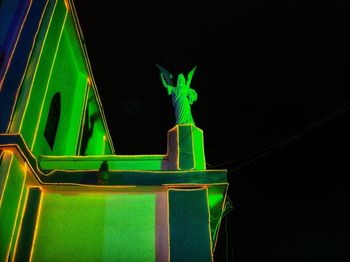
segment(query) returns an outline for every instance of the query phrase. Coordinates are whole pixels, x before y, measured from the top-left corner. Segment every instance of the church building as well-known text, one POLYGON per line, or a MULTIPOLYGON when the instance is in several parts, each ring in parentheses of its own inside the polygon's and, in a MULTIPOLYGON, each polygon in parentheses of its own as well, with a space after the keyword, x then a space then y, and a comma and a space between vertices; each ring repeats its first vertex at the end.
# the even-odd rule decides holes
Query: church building
POLYGON ((222 217, 225 208, 228 184, 226 170, 206 170, 203 131, 192 123, 176 124, 169 128, 167 135, 168 142, 163 154, 135 155, 118 155, 118 148, 113 145, 106 121, 114 121, 105 117, 92 72, 73 0, 1 0, 0 5, 0 261, 212 261, 222 217))

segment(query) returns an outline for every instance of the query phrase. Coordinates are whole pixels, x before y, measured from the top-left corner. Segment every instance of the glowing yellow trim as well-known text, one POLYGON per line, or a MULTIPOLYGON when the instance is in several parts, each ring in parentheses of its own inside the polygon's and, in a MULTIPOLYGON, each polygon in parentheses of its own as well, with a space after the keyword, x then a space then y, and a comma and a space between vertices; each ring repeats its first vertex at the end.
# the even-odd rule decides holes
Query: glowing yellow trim
POLYGON ((34 72, 28 96, 25 107, 24 111, 23 116, 21 119, 19 130, 19 133, 22 129, 22 126, 26 113, 29 102, 31 95, 37 72, 37 70, 41 60, 42 52, 45 46, 46 40, 49 30, 50 29, 52 20, 58 1, 56 1, 53 9, 52 14, 49 21, 48 27, 46 30, 42 46, 41 47, 39 54, 39 56, 34 72))
POLYGON ((22 23, 19 31, 17 35, 15 43, 12 49, 11 54, 9 58, 8 63, 6 65, 5 71, 3 76, 1 80, 0 78, 0 91, 1 91, 5 77, 6 77, 9 67, 11 63, 14 52, 17 47, 18 42, 23 29, 23 27, 26 22, 29 11, 31 9, 32 3, 34 1, 30 0, 30 2, 26 13, 22 23))
POLYGON ((206 200, 208 216, 208 231, 210 242, 210 247, 211 261, 213 262, 214 260, 213 256, 212 239, 211 232, 211 228, 210 224, 211 226, 210 213, 209 201, 208 192, 208 188, 206 188, 208 187, 204 188, 206 192, 206 200))
POLYGON ((11 158, 10 158, 8 167, 6 175, 4 184, 3 189, 1 194, 0 203, 0 209, 2 204, 4 194, 6 187, 9 175, 9 174, 11 167, 14 155, 13 152, 9 151, 8 153, 11 153, 11 158))
MULTIPOLYGON (((114 160, 113 158, 138 158, 145 157, 145 158, 149 156, 150 157, 156 157, 163 158, 167 157, 167 155, 155 154, 147 154, 143 155, 77 155, 79 156, 74 155, 70 155, 50 156, 45 155, 44 154, 43 159, 49 161, 52 159, 62 159, 66 158, 68 160, 66 161, 75 160, 81 158, 89 158, 98 160, 100 158, 104 159, 108 158, 112 158, 112 160, 114 160)), ((114 159, 116 160, 118 160, 119 159, 114 159)))
POLYGON ((52 186, 50 185, 57 186, 73 186, 75 189, 77 186, 81 187, 101 189, 109 189, 114 188, 118 189, 129 188, 136 188, 140 186, 136 185, 115 185, 117 186, 111 185, 101 185, 97 184, 93 185, 89 184, 85 184, 67 183, 59 183, 55 182, 53 183, 43 183, 43 185, 48 186, 52 186))
POLYGON ((206 159, 205 154, 204 139, 204 133, 202 129, 199 129, 200 132, 202 137, 202 143, 201 148, 202 146, 202 150, 201 153, 202 151, 203 163, 203 169, 206 170, 206 159))
POLYGON ((23 208, 20 221, 19 227, 16 240, 14 248, 13 256, 12 261, 14 261, 14 257, 15 259, 18 243, 19 237, 21 232, 23 219, 24 215, 27 212, 25 212, 27 208, 27 203, 29 192, 29 188, 26 192, 26 194, 23 208))
MULTIPOLYGON (((55 182, 43 183, 38 174, 44 175, 37 166, 37 171, 34 171, 30 164, 29 166, 31 169, 33 174, 36 178, 38 182, 43 184, 45 186, 73 186, 76 190, 78 185, 81 189, 88 188, 93 188, 97 190, 101 190, 106 189, 110 190, 114 189, 118 190, 122 189, 135 188, 140 188, 140 185, 91 185, 75 183, 59 183, 55 182)), ((153 186, 148 186, 152 188, 156 187, 171 188, 173 189, 178 188, 192 187, 205 188, 209 186, 224 186, 227 188, 228 184, 227 182, 223 183, 222 182, 218 183, 204 184, 193 183, 171 184, 165 184, 153 186)), ((16 145, 12 145, 20 152, 22 157, 27 161, 28 160, 22 150, 16 145)), ((135 171, 142 173, 156 173, 158 172, 150 171, 146 172, 144 171, 135 171)), ((192 171, 182 171, 184 172, 176 171, 182 173, 189 173, 192 171)), ((211 173, 212 169, 205 172, 211 173)), ((76 171, 71 171, 72 174, 76 171)), ((82 170, 85 172, 87 170, 82 170)), ((223 171, 222 169, 218 171, 223 171)), ((118 172, 123 172, 122 170, 118 172)), ((196 172, 195 170, 191 172, 196 172)), ((40 187, 42 190, 44 189, 40 187)))
POLYGON ((192 169, 196 170, 196 162, 195 147, 194 142, 195 138, 194 136, 193 125, 190 125, 190 130, 191 130, 190 132, 192 148, 193 163, 193 167, 192 169))
POLYGON ((69 2, 68 0, 64 0, 65 8, 66 6, 67 11, 70 11, 70 7, 69 2))
POLYGON ((176 167, 179 171, 180 169, 180 144, 179 133, 179 129, 177 125, 176 127, 176 148, 175 148, 177 152, 176 153, 177 158, 176 163, 176 167))
MULTIPOLYGON (((201 146, 202 150, 201 151, 203 155, 202 154, 203 159, 204 163, 203 161, 204 169, 202 170, 206 170, 205 150, 204 145, 204 135, 203 130, 193 125, 191 125, 191 134, 195 134, 193 130, 192 132, 193 127, 195 127, 197 132, 198 131, 199 131, 202 139, 201 140, 201 146)), ((195 149, 194 140, 195 142, 194 136, 192 139, 192 147, 194 159, 194 169, 197 170, 197 165, 195 149)))
POLYGON ((204 189, 206 192, 206 197, 208 216, 208 230, 210 241, 210 248, 211 260, 212 262, 214 261, 213 257, 212 244, 211 234, 210 221, 210 211, 208 199, 208 191, 207 187, 205 187, 201 186, 203 187, 192 189, 194 188, 188 189, 184 189, 172 188, 168 188, 167 193, 167 203, 168 201, 167 210, 167 216, 168 234, 168 261, 170 261, 170 237, 169 212, 169 193, 171 190, 174 191, 200 191, 204 189))
MULTIPOLYGON (((216 234, 215 241, 213 248, 213 253, 215 250, 218 238, 219 231, 221 224, 222 216, 221 214, 219 221, 218 220, 218 225, 216 230, 216 234)), ((224 210, 227 196, 228 192, 228 188, 229 184, 227 184, 225 191, 224 197, 222 202, 221 213, 222 214, 224 210)))
MULTIPOLYGON (((15 148, 17 152, 19 152, 21 156, 25 161, 25 162, 30 163, 26 155, 19 146, 18 144, 0 144, 0 148, 2 146, 9 147, 13 147, 15 148)), ((43 183, 42 182, 38 174, 45 175, 41 170, 39 166, 38 165, 38 161, 35 161, 37 172, 34 169, 30 164, 29 166, 32 172, 35 176, 37 180, 41 183, 43 183)), ((14 136, 12 135, 20 136, 28 153, 30 154, 32 158, 36 159, 36 158, 32 153, 28 147, 26 143, 23 138, 23 136, 19 133, 15 133, 13 134, 1 134, 1 136, 14 136)))
POLYGON ((87 104, 87 99, 89 88, 89 83, 90 81, 88 76, 87 78, 87 83, 85 88, 83 104, 83 107, 80 119, 80 123, 81 123, 79 131, 79 136, 77 140, 76 147, 75 147, 77 151, 76 150, 76 155, 78 155, 80 151, 81 146, 81 142, 83 134, 83 129, 85 121, 86 108, 87 104))
POLYGON ((43 99, 41 105, 38 119, 36 123, 36 129, 35 127, 34 137, 32 143, 31 150, 33 150, 35 144, 39 126, 41 121, 41 117, 45 102, 49 84, 50 84, 52 74, 54 66, 55 66, 55 62, 60 44, 61 39, 62 35, 65 25, 66 20, 68 13, 68 11, 66 11, 65 14, 64 21, 63 21, 59 37, 55 52, 55 53, 50 70, 49 77, 46 85, 43 99))
POLYGON ((2 155, 4 153, 13 153, 13 150, 7 149, 3 149, 2 155))
MULTIPOLYGON (((20 197, 18 203, 17 209, 16 211, 15 222, 12 231, 10 242, 8 247, 7 258, 8 259, 10 252, 12 244, 13 238, 15 231, 18 220, 18 217, 21 206, 21 202, 26 182, 26 177, 27 173, 26 172, 27 165, 25 162, 25 168, 24 177, 21 190, 20 197)), ((22 219, 20 222, 20 227, 22 223, 22 219)), ((16 245, 17 243, 17 239, 15 244, 16 245)), ((18 231, 21 229, 19 227, 19 229, 18 231)), ((22 213, 23 215, 23 210, 22 213)), ((18 234, 18 232, 16 233, 18 234)), ((18 237, 17 238, 18 240, 18 237)))
POLYGON ((204 141, 203 130, 191 124, 180 124, 175 126, 168 131, 168 143, 167 154, 168 156, 173 152, 176 150, 176 169, 181 171, 180 166, 180 153, 181 149, 180 148, 179 127, 182 126, 190 126, 191 129, 190 134, 185 137, 186 140, 188 136, 191 136, 192 151, 193 159, 193 167, 189 169, 182 169, 185 170, 206 170, 205 152, 204 149, 204 141), (202 138, 201 141, 202 141, 201 145, 203 161, 203 165, 204 165, 203 169, 197 169, 197 164, 196 157, 195 146, 194 142, 195 140, 193 136, 197 130, 199 131, 202 138), (172 132, 176 132, 176 146, 170 148, 170 143, 169 134, 172 132), (197 128, 195 130, 195 132, 193 128, 197 128))
MULTIPOLYGON (((10 134, 1 134, 1 136, 19 136, 23 142, 24 145, 26 149, 31 156, 36 159, 36 158, 32 153, 23 137, 21 133, 12 133, 10 134)), ((15 143, 13 144, 9 143, 11 144, 0 144, 0 147, 4 146, 7 147, 14 147, 18 149, 22 154, 23 156, 26 160, 29 163, 28 159, 25 156, 25 154, 19 146, 19 145, 15 143)), ((12 150, 7 150, 10 151, 12 152, 12 150)))
MULTIPOLYGON (((114 169, 110 169, 111 172, 119 173, 128 171, 126 172, 146 173, 157 173, 159 174, 160 172, 165 173, 171 173, 175 172, 180 174, 184 174, 188 173, 199 172, 195 170, 187 170, 189 171, 183 170, 174 171, 164 170, 126 170, 114 169)), ((38 166, 38 162, 36 160, 36 167, 38 170, 39 174, 43 175, 44 176, 48 176, 52 174, 52 173, 59 172, 73 173, 80 172, 90 172, 88 171, 95 172, 99 170, 100 169, 76 169, 72 170, 68 169, 56 169, 49 171, 51 172, 45 173, 41 172, 41 168, 38 166)), ((15 144, 10 144, 10 146, 13 146, 18 148, 21 153, 22 157, 24 157, 29 164, 28 160, 25 156, 24 152, 15 144)), ((220 171, 224 171, 222 170, 208 170, 204 172, 206 172, 210 173, 220 171)), ((211 185, 217 184, 221 185, 226 183, 211 183, 211 185)), ((37 173, 34 171, 33 169, 33 173, 37 173)), ((40 178, 39 181, 41 181, 40 178)))
POLYGON ((171 188, 173 187, 169 188, 169 190, 178 191, 187 191, 185 192, 190 191, 199 191, 205 189, 205 186, 204 188, 202 184, 200 187, 196 188, 188 188, 190 189, 184 188, 175 188, 177 187, 171 188))
MULTIPOLYGON (((44 185, 61 185, 76 186, 89 187, 87 186, 96 187, 118 188, 133 187, 138 187, 141 185, 108 185, 104 186, 100 185, 89 185, 77 183, 55 183, 53 182, 45 183, 41 180, 39 175, 48 176, 55 172, 59 172, 60 171, 68 173, 82 172, 86 172, 91 171, 95 172, 98 170, 53 170, 47 174, 43 173, 38 165, 38 161, 35 161, 37 171, 30 165, 29 166, 33 174, 36 178, 38 182, 44 185)), ((156 186, 175 187, 192 187, 197 186, 202 187, 208 184, 188 183, 176 184, 162 184, 156 186)), ((6 147, 13 147, 20 153, 22 158, 28 163, 30 163, 26 155, 19 146, 18 144, 0 144, 0 148, 5 146, 6 147)), ((37 159, 31 152, 23 139, 22 135, 18 133, 12 134, 2 134, 1 136, 20 136, 26 149, 33 159, 37 159)), ((142 173, 160 173, 160 171, 140 170, 130 170, 131 172, 142 173)), ((218 183, 210 183, 210 186, 216 186, 214 185, 222 186, 226 186, 229 184, 226 182, 220 182, 218 183)), ((211 170, 207 170, 204 172, 210 173, 219 171, 222 172, 227 170, 221 169, 215 169, 211 170)), ((199 172, 194 170, 189 170, 187 171, 174 171, 179 173, 184 173, 199 172)), ((127 170, 111 170, 116 173, 124 172, 127 170)), ((173 171, 161 170, 161 172, 168 173, 172 173, 173 171)), ((11 150, 9 152, 13 153, 11 150)))
MULTIPOLYGON (((130 169, 126 170, 114 169, 109 169, 110 172, 117 173, 123 173, 128 172, 128 173, 132 172, 137 173, 142 173, 142 174, 146 173, 165 174, 171 174, 175 172, 179 174, 196 173, 201 171, 191 170, 187 170, 189 171, 183 170, 174 171, 164 170, 134 170, 130 169)), ((52 170, 48 173, 42 173, 44 176, 48 176, 53 173, 56 172, 76 173, 77 172, 95 172, 99 170, 100 169, 55 169, 53 170, 52 170)), ((211 173, 214 171, 218 171, 216 170, 212 170, 212 172, 209 171, 208 173, 211 173)), ((210 183, 211 185, 216 183, 210 183)), ((217 183, 220 184, 225 184, 223 183, 217 183)))
POLYGON ((101 151, 102 149, 102 154, 106 153, 105 152, 105 134, 102 138, 102 148, 101 151))
MULTIPOLYGON (((123 172, 128 171, 132 172, 145 173, 160 173, 158 172, 170 173, 174 172, 181 173, 187 173, 200 172, 196 170, 179 170, 175 171, 169 170, 156 170, 158 171, 152 170, 118 170, 112 169, 109 171, 118 172, 123 172)), ((47 176, 57 171, 70 172, 76 172, 97 171, 97 169, 87 169, 77 170, 57 169, 51 170, 51 172, 47 173, 45 173, 41 172, 41 168, 38 165, 38 161, 36 161, 36 169, 37 167, 39 173, 45 176, 47 176)), ((26 158, 25 154, 17 144, 5 144, 1 146, 8 146, 17 148, 21 154, 24 159, 29 163, 28 159, 26 158)), ((226 171, 223 169, 211 169, 213 170, 209 170, 203 171, 208 173, 217 172, 221 172, 226 171)), ((36 159, 27 146, 25 142, 24 144, 29 154, 35 159, 36 159)), ((89 156, 78 156, 81 157, 91 157, 89 156)), ((21 134, 15 134, 18 135, 22 137, 21 134)), ((37 173, 34 171, 33 169, 33 173, 37 173)), ((221 184, 223 183, 218 183, 221 184)))
MULTIPOLYGON (((39 22, 38 27, 35 33, 34 39, 36 39, 37 36, 40 29, 43 18, 46 13, 46 11, 49 1, 47 1, 45 5, 43 13, 41 15, 39 22)), ((7 131, 8 133, 10 129, 14 130, 10 127, 12 126, 12 120, 15 116, 14 115, 14 111, 16 106, 14 105, 12 108, 11 113, 11 117, 7 127, 7 131)), ((30 58, 32 55, 36 41, 33 41, 30 52, 28 57, 30 58)), ((26 73, 23 73, 21 79, 19 86, 20 87, 22 87, 24 79, 26 75, 26 73)), ((16 102, 22 88, 18 88, 16 93, 15 100, 16 102)), ((25 72, 27 71, 29 63, 30 63, 31 59, 28 59, 27 60, 25 68, 25 72)), ((20 124, 24 115, 25 114, 21 115, 20 124)), ((28 101, 29 97, 29 95, 27 98, 28 101)), ((15 130, 17 127, 16 125, 15 130)), ((19 128, 18 130, 15 131, 19 131, 19 128)))
POLYGON ((167 226, 168 242, 168 262, 170 262, 170 251, 171 253, 170 246, 170 224, 169 217, 170 219, 169 210, 169 194, 170 188, 167 188, 167 226))
POLYGON ((37 235, 38 227, 39 229, 40 216, 42 208, 42 204, 43 194, 42 189, 43 188, 39 187, 41 192, 40 197, 36 219, 35 228, 34 232, 32 245, 30 253, 29 261, 32 261, 32 257, 35 246, 35 243, 37 235))

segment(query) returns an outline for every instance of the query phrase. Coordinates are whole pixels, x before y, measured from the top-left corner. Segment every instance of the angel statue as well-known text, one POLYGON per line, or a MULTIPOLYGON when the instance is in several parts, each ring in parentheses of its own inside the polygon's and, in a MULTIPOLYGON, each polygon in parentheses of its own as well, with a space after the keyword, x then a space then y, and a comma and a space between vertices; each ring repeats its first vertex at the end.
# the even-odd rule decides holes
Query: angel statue
POLYGON ((191 106, 197 99, 197 94, 195 90, 190 87, 191 81, 194 73, 197 67, 195 67, 189 72, 186 81, 184 74, 180 73, 177 78, 177 85, 175 86, 173 82, 173 75, 159 65, 157 63, 156 65, 161 72, 160 75, 163 86, 167 89, 168 95, 172 95, 172 103, 175 108, 176 125, 181 124, 194 124, 191 112, 191 106))

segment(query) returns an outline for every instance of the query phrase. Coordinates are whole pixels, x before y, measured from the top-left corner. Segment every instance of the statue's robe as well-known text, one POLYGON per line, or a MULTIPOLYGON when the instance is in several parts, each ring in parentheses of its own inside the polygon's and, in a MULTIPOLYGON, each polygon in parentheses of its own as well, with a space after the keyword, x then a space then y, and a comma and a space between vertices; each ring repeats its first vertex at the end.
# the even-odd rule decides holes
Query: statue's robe
POLYGON ((181 88, 181 89, 177 87, 171 90, 172 100, 173 105, 175 109, 176 124, 194 124, 193 117, 192 119, 191 109, 190 105, 191 105, 193 101, 190 97, 191 96, 191 92, 195 91, 187 87, 181 88))

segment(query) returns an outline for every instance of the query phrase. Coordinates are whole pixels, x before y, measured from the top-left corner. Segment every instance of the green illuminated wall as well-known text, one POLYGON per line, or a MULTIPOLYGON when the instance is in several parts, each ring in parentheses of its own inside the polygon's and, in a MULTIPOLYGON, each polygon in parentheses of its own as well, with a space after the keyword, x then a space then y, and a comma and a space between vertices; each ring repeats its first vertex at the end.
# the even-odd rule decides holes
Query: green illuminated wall
MULTIPOLYGON (((112 143, 92 73, 72 0, 23 0, 23 13, 28 14, 28 19, 19 20, 18 25, 24 33, 13 32, 13 36, 19 39, 18 49, 14 49, 15 63, 9 63, 9 73, 4 77, 6 85, 1 91, 12 91, 0 94, 0 261, 212 261, 218 231, 223 212, 227 187, 226 170, 206 170, 203 131, 193 124, 176 125, 168 131, 167 154, 147 155, 116 155, 112 143), (104 171, 104 179, 101 179, 101 164, 108 166, 104 171), (1 118, 2 108, 6 109, 6 118, 1 118), (8 94, 14 95, 7 101, 8 94)), ((10 28, 8 22, 2 27, 10 28)), ((11 2, 6 0, 6 7, 11 2)))
POLYGON ((35 155, 65 155, 88 154, 109 154, 113 151, 106 127, 101 114, 101 109, 95 88, 89 73, 86 59, 73 15, 71 9, 67 7, 63 0, 50 1, 41 25, 27 72, 24 79, 12 127, 13 132, 20 132, 35 155), (46 125, 51 125, 49 111, 53 96, 59 92, 61 99, 61 111, 53 149, 51 149, 44 135, 46 125), (84 119, 91 119, 92 114, 95 118, 94 125, 88 134, 84 134, 84 119), (85 138, 85 150, 81 153, 81 142, 85 138))
POLYGON ((94 155, 99 154, 101 155, 112 154, 112 151, 107 139, 106 131, 104 127, 97 101, 96 102, 96 97, 92 89, 89 89, 85 108, 86 108, 84 116, 81 137, 81 141, 79 149, 79 155, 94 155))
POLYGON ((8 252, 11 253, 13 252, 16 240, 16 234, 17 234, 20 222, 20 214, 22 213, 26 194, 28 189, 25 185, 26 173, 26 166, 22 163, 19 160, 12 152, 5 152, 3 156, 3 160, 1 164, 0 175, 1 180, 0 191, 0 241, 0 261, 5 258, 8 252))
POLYGON ((59 261, 149 261, 155 261, 155 209, 156 199, 154 194, 93 194, 84 192, 77 194, 48 193, 43 195, 41 210, 37 226, 38 231, 34 245, 33 261, 50 261, 53 257, 59 261))

